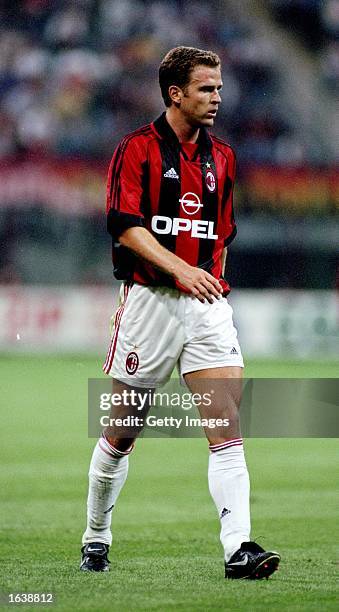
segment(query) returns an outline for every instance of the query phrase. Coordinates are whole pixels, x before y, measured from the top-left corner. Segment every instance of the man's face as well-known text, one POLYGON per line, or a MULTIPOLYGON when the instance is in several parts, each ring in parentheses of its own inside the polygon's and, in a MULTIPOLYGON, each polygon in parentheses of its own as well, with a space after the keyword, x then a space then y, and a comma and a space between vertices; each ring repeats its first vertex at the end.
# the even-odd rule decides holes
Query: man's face
POLYGON ((202 65, 198 65, 192 70, 189 83, 184 89, 180 102, 180 110, 189 124, 196 127, 203 126, 212 127, 216 116, 221 99, 219 92, 222 86, 221 74, 220 67, 211 67, 202 65))

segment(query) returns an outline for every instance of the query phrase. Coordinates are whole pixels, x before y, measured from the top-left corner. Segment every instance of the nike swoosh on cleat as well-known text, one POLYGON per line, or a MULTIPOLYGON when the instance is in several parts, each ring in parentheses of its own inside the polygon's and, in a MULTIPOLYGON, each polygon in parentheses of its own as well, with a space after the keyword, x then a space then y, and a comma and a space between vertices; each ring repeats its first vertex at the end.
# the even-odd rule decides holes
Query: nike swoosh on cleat
POLYGON ((102 551, 101 547, 100 549, 96 548, 88 548, 87 551, 89 553, 98 552, 102 552, 102 551))
POLYGON ((232 566, 243 566, 247 564, 248 562, 248 556, 246 553, 242 561, 230 563, 227 564, 227 567, 232 568, 232 566))

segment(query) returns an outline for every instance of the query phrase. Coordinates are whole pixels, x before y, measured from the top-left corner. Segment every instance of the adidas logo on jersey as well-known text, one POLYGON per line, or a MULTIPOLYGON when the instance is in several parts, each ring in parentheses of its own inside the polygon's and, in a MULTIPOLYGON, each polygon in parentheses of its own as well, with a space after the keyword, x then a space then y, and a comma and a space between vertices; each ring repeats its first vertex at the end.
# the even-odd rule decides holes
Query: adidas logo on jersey
POLYGON ((230 354, 238 354, 238 352, 236 348, 234 346, 231 350, 230 354))
POLYGON ((167 171, 165 172, 163 176, 166 178, 179 179, 179 176, 173 167, 172 167, 167 171))

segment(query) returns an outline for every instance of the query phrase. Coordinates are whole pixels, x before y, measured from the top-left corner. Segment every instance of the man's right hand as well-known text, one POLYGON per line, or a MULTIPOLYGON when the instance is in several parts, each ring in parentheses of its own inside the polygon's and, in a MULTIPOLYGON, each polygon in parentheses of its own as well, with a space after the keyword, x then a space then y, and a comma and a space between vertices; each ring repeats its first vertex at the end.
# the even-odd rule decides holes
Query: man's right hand
POLYGON ((179 288, 195 297, 201 302, 205 302, 205 298, 211 303, 220 298, 223 290, 218 280, 204 270, 190 265, 183 261, 178 265, 178 269, 173 273, 179 288))

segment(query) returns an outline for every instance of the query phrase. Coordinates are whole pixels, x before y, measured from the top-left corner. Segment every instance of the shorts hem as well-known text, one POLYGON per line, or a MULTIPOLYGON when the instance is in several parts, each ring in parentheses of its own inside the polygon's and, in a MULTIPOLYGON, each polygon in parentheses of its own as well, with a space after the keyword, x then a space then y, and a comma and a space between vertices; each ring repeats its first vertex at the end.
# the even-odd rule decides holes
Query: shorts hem
POLYGON ((134 378, 128 378, 128 373, 125 377, 119 374, 115 374, 115 373, 111 371, 106 374, 111 377, 124 384, 126 384, 132 387, 149 388, 153 388, 160 387, 166 385, 169 380, 170 380, 171 376, 170 376, 165 379, 161 380, 157 380, 151 379, 148 381, 144 379, 139 380, 134 378))
POLYGON ((213 368, 224 367, 239 367, 244 368, 244 364, 243 360, 234 360, 230 361, 223 361, 221 364, 220 362, 216 363, 208 363, 207 365, 205 361, 202 365, 197 365, 188 369, 183 369, 180 373, 181 376, 185 376, 184 375, 192 372, 204 370, 213 368))

